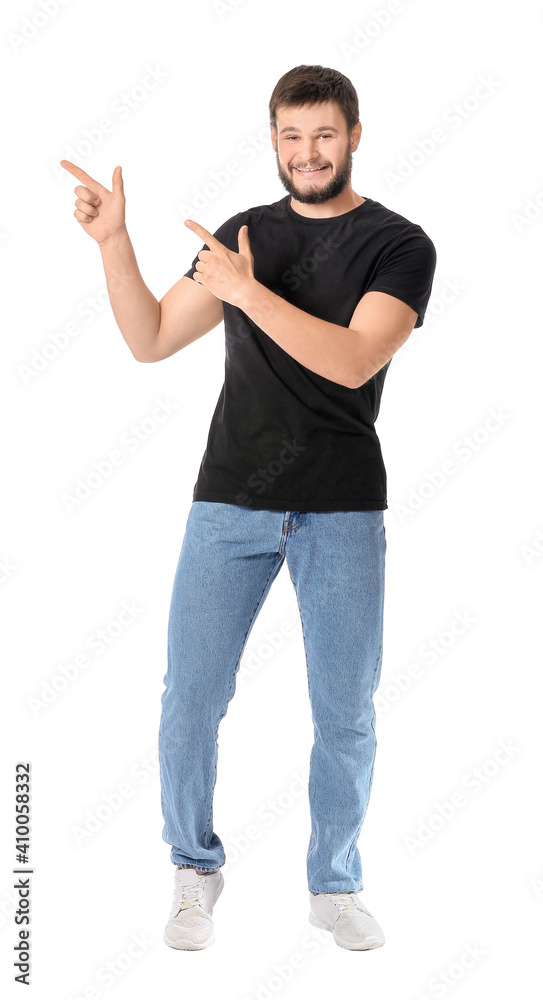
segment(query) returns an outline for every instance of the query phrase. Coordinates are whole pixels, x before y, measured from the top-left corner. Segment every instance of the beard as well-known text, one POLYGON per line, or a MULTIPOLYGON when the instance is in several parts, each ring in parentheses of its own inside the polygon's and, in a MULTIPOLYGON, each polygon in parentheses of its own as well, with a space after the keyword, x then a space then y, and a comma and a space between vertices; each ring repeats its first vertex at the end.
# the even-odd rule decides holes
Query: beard
MULTIPOLYGON (((352 153, 348 147, 345 157, 338 167, 334 176, 329 179, 328 183, 323 183, 319 180, 312 184, 300 177, 299 187, 293 178, 299 176, 294 169, 289 168, 285 170, 280 161, 278 152, 276 152, 276 159, 278 174, 282 184, 289 194, 299 202, 307 204, 318 204, 323 203, 339 195, 344 189, 350 179, 352 170, 352 153)), ((331 166, 327 167, 331 172, 331 166)))

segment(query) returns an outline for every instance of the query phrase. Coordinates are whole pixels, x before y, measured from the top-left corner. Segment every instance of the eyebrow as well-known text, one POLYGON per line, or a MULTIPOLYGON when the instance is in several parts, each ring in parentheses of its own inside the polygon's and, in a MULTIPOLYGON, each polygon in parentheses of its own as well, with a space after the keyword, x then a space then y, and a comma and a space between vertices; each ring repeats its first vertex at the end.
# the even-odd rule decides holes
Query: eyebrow
MULTIPOLYGON (((321 126, 313 130, 315 134, 316 133, 324 131, 330 131, 337 132, 338 130, 332 126, 328 125, 324 125, 326 126, 321 126)), ((294 126, 287 126, 280 130, 280 134, 287 132, 294 132, 298 133, 302 131, 294 126)))

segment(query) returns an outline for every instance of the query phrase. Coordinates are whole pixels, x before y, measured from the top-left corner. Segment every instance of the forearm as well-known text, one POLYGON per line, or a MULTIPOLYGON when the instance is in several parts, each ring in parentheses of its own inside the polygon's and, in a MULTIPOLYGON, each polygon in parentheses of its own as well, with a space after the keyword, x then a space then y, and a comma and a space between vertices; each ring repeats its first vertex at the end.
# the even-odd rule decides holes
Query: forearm
POLYGON ((359 375, 363 361, 361 338, 358 332, 318 318, 296 307, 254 279, 246 285, 236 304, 269 336, 303 366, 324 377, 349 387, 357 387, 360 383, 359 375))
POLYGON ((123 337, 135 358, 149 356, 151 347, 156 341, 160 325, 160 304, 144 282, 139 269, 132 244, 125 226, 121 231, 100 246, 101 255, 106 277, 108 293, 115 319, 123 337))

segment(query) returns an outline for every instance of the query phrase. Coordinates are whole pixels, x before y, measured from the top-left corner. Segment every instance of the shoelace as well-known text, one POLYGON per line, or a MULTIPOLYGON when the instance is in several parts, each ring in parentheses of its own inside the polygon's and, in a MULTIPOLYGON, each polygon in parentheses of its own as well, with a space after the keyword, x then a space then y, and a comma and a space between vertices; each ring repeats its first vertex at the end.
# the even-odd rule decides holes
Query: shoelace
POLYGON ((346 893, 327 893, 323 894, 341 907, 342 911, 345 909, 358 909, 362 910, 362 906, 360 902, 353 893, 344 892, 346 893))
POLYGON ((204 881, 200 880, 199 882, 193 885, 187 885, 177 882, 176 903, 176 913, 194 906, 203 906, 203 899, 204 881))

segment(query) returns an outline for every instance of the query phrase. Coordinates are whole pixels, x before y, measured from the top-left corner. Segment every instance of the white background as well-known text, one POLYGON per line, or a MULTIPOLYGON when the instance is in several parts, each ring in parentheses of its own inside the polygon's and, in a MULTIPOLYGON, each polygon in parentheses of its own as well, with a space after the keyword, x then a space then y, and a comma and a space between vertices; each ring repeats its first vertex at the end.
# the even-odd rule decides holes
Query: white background
POLYGON ((363 995, 372 1000, 538 996, 543 905, 541 677, 540 628, 543 520, 541 477, 541 55, 542 3, 525 0, 506 10, 488 0, 448 2, 266 4, 255 1, 179 4, 72 0, 44 15, 38 1, 5 3, 2 14, 3 142, 0 258, 3 274, 1 614, 3 621, 0 914, 1 987, 5 997, 25 992, 14 984, 14 768, 20 759, 32 762, 32 984, 39 999, 197 996, 265 1000, 269 997, 363 995), (188 269, 202 242, 182 224, 190 216, 212 231, 242 209, 283 198, 268 129, 268 101, 279 76, 300 63, 329 65, 348 75, 359 94, 362 140, 353 162, 353 189, 420 224, 436 244, 438 263, 426 321, 392 359, 377 425, 388 473, 387 560, 384 661, 377 701, 377 754, 372 797, 360 839, 366 902, 385 930, 385 947, 351 955, 309 924, 305 862, 310 829, 306 785, 312 731, 302 637, 293 589, 284 566, 250 635, 233 701, 221 725, 214 822, 226 849, 225 890, 214 912, 216 942, 201 954, 171 951, 161 940, 171 901, 174 871, 162 833, 157 745, 171 587, 198 470, 224 371, 223 326, 155 366, 135 362, 110 312, 99 249, 73 217, 76 180, 58 165, 62 157, 75 161, 110 188, 114 166, 123 165, 128 228, 144 280, 158 299, 188 269), (121 445, 125 462, 70 511, 64 499, 141 422, 152 429, 136 450, 121 445), (207 184, 234 159, 241 168, 197 207, 207 184), (147 422, 158 399, 175 403, 174 413, 153 428, 147 422), (62 687, 62 670, 86 652, 89 664, 62 687), (125 602, 139 609, 129 625, 115 626, 125 602), (88 645, 101 628, 109 640, 102 654, 88 645), (460 615, 468 618, 458 635, 450 629, 460 615), (294 632, 272 646, 286 622, 294 632), (103 975, 108 962, 116 971, 113 985, 103 975), (161 78, 149 89, 149 67, 161 78), (262 809, 272 801, 275 823, 262 809))

